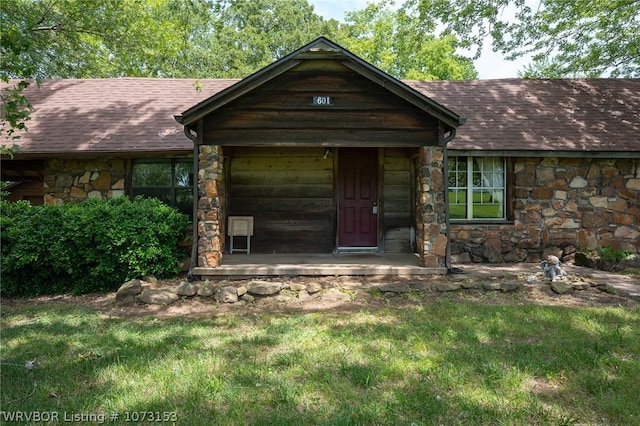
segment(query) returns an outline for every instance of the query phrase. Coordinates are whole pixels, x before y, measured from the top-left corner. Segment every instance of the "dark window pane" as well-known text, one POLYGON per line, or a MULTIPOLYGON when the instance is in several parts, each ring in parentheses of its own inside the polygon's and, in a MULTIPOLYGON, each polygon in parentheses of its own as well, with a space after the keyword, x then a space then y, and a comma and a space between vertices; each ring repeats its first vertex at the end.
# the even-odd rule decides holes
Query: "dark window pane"
POLYGON ((186 214, 191 215, 193 211, 193 193, 192 189, 187 189, 178 188, 176 191, 176 204, 175 204, 179 211, 186 214))
POLYGON ((133 166, 133 186, 171 186, 171 163, 167 162, 163 162, 161 163, 138 163, 133 166))
POLYGON ((179 162, 175 164, 175 185, 178 187, 193 187, 193 166, 191 162, 179 162))

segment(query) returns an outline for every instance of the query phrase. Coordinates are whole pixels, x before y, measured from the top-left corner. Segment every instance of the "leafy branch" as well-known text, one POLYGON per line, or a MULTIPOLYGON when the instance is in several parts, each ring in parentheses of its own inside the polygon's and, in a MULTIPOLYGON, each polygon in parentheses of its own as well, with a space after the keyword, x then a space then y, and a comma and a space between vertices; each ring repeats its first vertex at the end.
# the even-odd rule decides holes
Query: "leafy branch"
MULTIPOLYGON (((23 93, 24 91, 31 83, 25 80, 21 80, 12 86, 8 86, 4 91, 0 93, 0 99, 2 107, 2 112, 0 124, 0 139, 11 141, 19 139, 21 136, 15 132, 19 132, 27 131, 27 127, 26 122, 30 119, 30 115, 33 107, 23 93)), ((0 145, 0 154, 12 156, 17 147, 15 144, 12 146, 0 145)))

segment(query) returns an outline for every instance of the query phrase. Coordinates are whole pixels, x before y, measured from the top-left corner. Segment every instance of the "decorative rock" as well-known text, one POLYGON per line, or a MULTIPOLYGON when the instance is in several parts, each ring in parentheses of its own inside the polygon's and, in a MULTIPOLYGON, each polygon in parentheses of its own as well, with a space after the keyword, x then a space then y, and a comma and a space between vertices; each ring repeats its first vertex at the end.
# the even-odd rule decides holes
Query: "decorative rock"
POLYGON ((573 286, 565 282, 560 281, 556 281, 551 283, 551 288, 555 293, 560 294, 565 294, 570 292, 573 290, 573 286))
POLYGON ((322 290, 322 288, 323 288, 321 284, 316 282, 311 282, 313 283, 308 283, 306 286, 306 291, 310 294, 316 293, 322 290))
POLYGON ((461 284, 457 283, 440 283, 435 285, 435 288, 439 291, 443 292, 454 291, 458 290, 461 288, 461 284))
POLYGON ((248 291, 246 286, 241 286, 236 289, 236 292, 239 297, 244 296, 247 292, 248 291))
POLYGON ((324 290, 329 289, 334 287, 334 285, 331 281, 327 281, 323 280, 324 281, 319 281, 318 284, 322 287, 320 288, 324 290))
POLYGON ((423 281, 414 281, 409 283, 411 290, 416 291, 425 291, 430 289, 431 285, 429 282, 423 281))
POLYGON ((161 289, 146 289, 139 295, 139 300, 145 303, 150 304, 163 305, 167 305, 179 300, 179 296, 174 292, 169 290, 161 289))
POLYGON ((578 282, 572 283, 573 288, 577 290, 586 290, 590 288, 592 286, 588 283, 583 281, 578 282))
POLYGON ((246 301, 244 302, 250 303, 254 301, 255 299, 255 297, 247 293, 243 295, 242 294, 241 300, 246 301))
POLYGON ((617 270, 632 269, 640 269, 640 255, 636 254, 633 254, 626 257, 619 262, 615 269, 617 270))
POLYGON ((254 281, 247 284, 247 289, 249 293, 257 295, 272 295, 277 293, 281 291, 283 287, 281 283, 276 282, 262 281, 254 281))
POLYGON ((486 282, 484 283, 483 284, 483 288, 486 290, 502 290, 501 283, 497 282, 486 282))
POLYGON ((404 293, 410 292, 411 291, 411 287, 406 283, 385 283, 387 284, 382 284, 378 286, 378 289, 383 292, 404 293))
POLYGON ((207 280, 202 284, 200 285, 198 289, 197 294, 202 297, 212 297, 215 289, 214 284, 207 280))
POLYGON ((121 285, 116 294, 116 301, 122 301, 127 300, 134 297, 138 295, 142 292, 142 288, 141 281, 137 279, 133 279, 121 285))
POLYGON ((347 301, 351 299, 351 296, 336 289, 328 289, 322 296, 322 300, 326 302, 342 302, 347 301))
POLYGON ((225 287, 217 289, 214 294, 215 301, 226 303, 235 303, 238 301, 238 297, 236 288, 232 286, 227 286, 229 287, 225 287))
POLYGON ((299 291, 306 290, 306 285, 297 283, 293 283, 289 284, 289 289, 293 291, 299 291))
POLYGON ((483 288, 483 284, 479 282, 475 281, 470 281, 466 280, 462 282, 461 283, 461 287, 465 289, 479 289, 483 288))
POLYGON ((141 281, 152 284, 156 284, 158 281, 158 280, 155 276, 151 275, 147 276, 144 276, 141 281))
POLYGON ((273 299, 278 302, 285 303, 291 302, 295 297, 291 292, 282 292, 273 296, 273 299))
POLYGON ((517 282, 506 282, 501 284, 501 290, 504 292, 509 292, 514 291, 520 288, 521 284, 517 282))
POLYGON ((595 258, 587 253, 583 252, 576 252, 574 259, 575 265, 580 266, 591 268, 595 268, 596 266, 596 262, 595 258))
POLYGON ((182 281, 177 288, 176 293, 180 296, 184 296, 191 297, 196 295, 198 291, 198 286, 197 284, 186 281, 182 281))
POLYGON ((613 271, 616 267, 616 263, 612 260, 608 260, 598 257, 596 260, 596 268, 605 271, 613 271))
POLYGON ((309 298, 310 297, 309 293, 305 290, 300 290, 298 293, 298 299, 301 300, 305 300, 309 298))

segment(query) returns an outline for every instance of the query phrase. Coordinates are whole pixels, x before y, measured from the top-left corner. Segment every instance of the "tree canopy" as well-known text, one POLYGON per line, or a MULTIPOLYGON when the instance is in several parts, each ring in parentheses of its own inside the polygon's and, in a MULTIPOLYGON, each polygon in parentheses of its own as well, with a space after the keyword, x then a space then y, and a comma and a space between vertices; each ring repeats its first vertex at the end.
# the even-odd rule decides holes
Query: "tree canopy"
MULTIPOLYGON (((406 15, 392 13, 384 7, 371 7, 361 12, 354 12, 347 23, 323 19, 306 0, 1 0, 0 5, 0 56, 0 80, 19 79, 19 83, 0 93, 3 108, 0 138, 8 140, 19 138, 18 130, 26 129, 31 110, 30 102, 21 94, 32 79, 59 78, 146 77, 194 78, 243 78, 316 38, 323 35, 353 48, 355 53, 369 59, 385 71, 399 78, 455 79, 475 77, 472 63, 454 54, 456 43, 454 37, 448 36, 440 40, 418 28, 418 22, 406 15)), ((2 153, 11 153, 3 147, 2 153)))
POLYGON ((458 46, 457 37, 451 34, 437 37, 415 16, 402 9, 397 10, 390 7, 390 2, 385 1, 377 4, 370 4, 364 9, 347 13, 340 40, 344 46, 357 55, 362 57, 379 68, 400 79, 420 79, 427 80, 442 79, 453 80, 477 78, 477 73, 471 60, 455 53, 458 46))
POLYGON ((327 20, 316 14, 307 0, 3 0, 0 4, 0 17, 3 23, 0 29, 2 63, 0 67, 0 75, 5 81, 10 78, 87 78, 127 76, 204 78, 209 77, 245 77, 321 35, 331 38, 369 59, 384 70, 399 78, 410 76, 436 79, 467 78, 474 75, 472 63, 454 53, 458 43, 451 35, 439 40, 412 16, 390 9, 386 3, 349 14, 347 22, 327 20))
POLYGON ((424 26, 430 31, 438 31, 439 35, 457 34, 462 46, 474 49, 477 56, 485 41, 489 40, 494 50, 502 53, 511 59, 531 53, 536 64, 526 70, 525 75, 551 77, 583 76, 588 77, 608 76, 615 77, 640 77, 640 1, 634 0, 407 0, 402 8, 417 11, 424 26))

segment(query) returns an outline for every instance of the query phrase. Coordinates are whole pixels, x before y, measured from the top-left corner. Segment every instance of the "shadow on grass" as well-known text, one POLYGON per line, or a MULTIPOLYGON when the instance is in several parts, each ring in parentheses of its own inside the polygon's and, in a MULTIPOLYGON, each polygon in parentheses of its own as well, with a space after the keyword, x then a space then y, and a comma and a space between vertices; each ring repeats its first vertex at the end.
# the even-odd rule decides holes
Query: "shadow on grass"
POLYGON ((505 305, 493 306, 440 299, 428 304, 352 312, 272 313, 259 316, 235 316, 193 320, 185 318, 160 320, 152 318, 109 319, 83 307, 22 306, 5 309, 2 318, 2 362, 18 364, 36 357, 39 367, 31 373, 20 367, 3 366, 1 399, 3 411, 114 412, 175 412, 179 424, 496 424, 570 424, 575 423, 632 424, 640 417, 637 396, 640 392, 640 310, 619 308, 579 308, 505 305))

